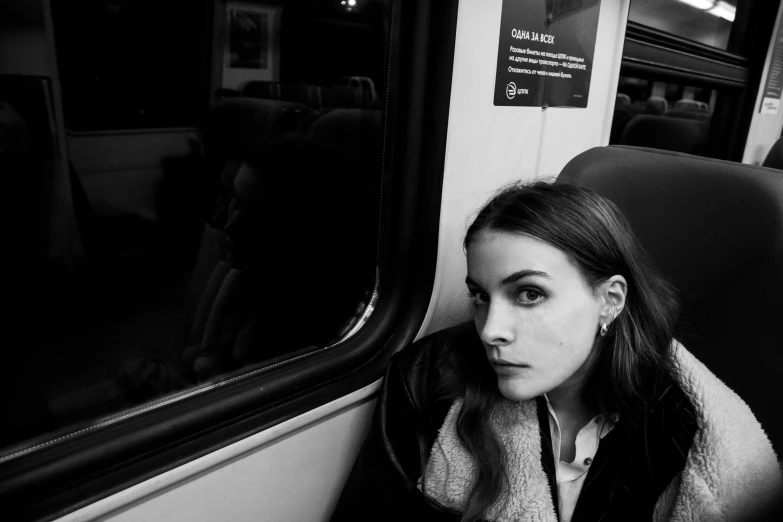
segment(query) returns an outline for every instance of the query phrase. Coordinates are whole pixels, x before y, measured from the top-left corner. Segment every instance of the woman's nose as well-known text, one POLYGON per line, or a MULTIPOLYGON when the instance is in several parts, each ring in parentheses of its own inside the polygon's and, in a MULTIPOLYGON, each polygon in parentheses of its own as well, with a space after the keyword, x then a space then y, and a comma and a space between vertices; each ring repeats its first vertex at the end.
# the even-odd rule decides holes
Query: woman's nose
POLYGON ((515 318, 510 309, 501 303, 489 304, 483 326, 480 330, 480 336, 483 342, 488 345, 506 345, 512 343, 514 339, 514 334, 515 318))

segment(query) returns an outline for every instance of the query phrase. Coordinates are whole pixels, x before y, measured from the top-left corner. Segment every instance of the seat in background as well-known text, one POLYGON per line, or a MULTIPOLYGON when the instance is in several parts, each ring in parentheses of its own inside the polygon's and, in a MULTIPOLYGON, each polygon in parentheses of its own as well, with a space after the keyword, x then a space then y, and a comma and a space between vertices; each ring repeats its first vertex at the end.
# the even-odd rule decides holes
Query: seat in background
POLYGON ((659 149, 699 155, 705 153, 710 125, 705 122, 654 115, 639 115, 631 120, 624 130, 620 144, 634 146, 659 149))
POLYGON ((610 144, 617 144, 621 142, 623 134, 629 122, 636 117, 643 114, 654 114, 654 109, 646 103, 638 102, 631 103, 629 96, 621 93, 617 95, 615 104, 610 137, 610 144))
POLYGON ((668 109, 668 103, 666 99, 662 97, 652 96, 647 99, 646 105, 651 109, 651 113, 659 115, 664 114, 668 109))
POLYGON ((712 115, 712 113, 701 110, 696 110, 688 108, 675 108, 665 112, 664 115, 668 117, 687 119, 692 120, 710 122, 712 115))
POLYGON ((186 312, 187 324, 182 360, 201 380, 311 345, 325 345, 334 342, 366 304, 366 294, 374 281, 377 197, 377 178, 370 172, 380 155, 381 111, 357 109, 338 109, 315 112, 300 104, 264 99, 241 98, 225 100, 213 108, 204 131, 204 147, 212 192, 218 200, 203 239, 193 276, 186 312), (313 280, 302 276, 316 270, 323 275, 318 285, 318 293, 329 296, 328 308, 312 308, 313 280), (295 338, 282 338, 297 330, 295 338), (304 317, 308 328, 301 326, 304 317))
POLYGON ((241 91, 241 96, 245 97, 278 100, 281 98, 279 82, 257 81, 249 81, 242 86, 241 91))
POLYGON ((687 109, 708 112, 709 110, 709 105, 704 102, 688 99, 682 99, 677 101, 674 108, 677 109, 687 109))
POLYGON ((749 405, 769 436, 778 455, 783 451, 783 418, 780 414, 780 369, 783 364, 783 330, 780 326, 783 302, 783 179, 778 170, 669 152, 611 146, 590 149, 568 163, 558 178, 596 190, 614 201, 626 214, 639 238, 665 276, 679 291, 682 297, 684 322, 677 339, 749 405))

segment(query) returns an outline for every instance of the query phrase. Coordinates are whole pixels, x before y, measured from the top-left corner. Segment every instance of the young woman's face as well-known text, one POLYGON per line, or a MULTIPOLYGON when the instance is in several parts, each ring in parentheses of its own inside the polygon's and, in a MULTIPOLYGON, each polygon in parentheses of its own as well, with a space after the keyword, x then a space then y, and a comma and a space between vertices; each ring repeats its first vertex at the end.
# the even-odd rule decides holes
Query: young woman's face
POLYGON ((588 360, 592 350, 605 300, 592 292, 575 264, 560 250, 535 238, 520 234, 497 232, 486 232, 479 235, 467 248, 468 276, 466 280, 475 311, 475 324, 489 360, 497 375, 499 390, 504 397, 518 401, 525 400, 566 387, 580 387, 589 369, 588 360))

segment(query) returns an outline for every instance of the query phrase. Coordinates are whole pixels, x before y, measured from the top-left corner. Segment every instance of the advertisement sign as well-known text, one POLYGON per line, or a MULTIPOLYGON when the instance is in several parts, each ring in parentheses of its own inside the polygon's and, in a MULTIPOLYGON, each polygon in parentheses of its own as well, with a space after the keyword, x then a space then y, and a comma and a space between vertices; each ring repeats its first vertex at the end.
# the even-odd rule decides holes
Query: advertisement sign
POLYGON ((494 99, 495 106, 587 107, 599 16, 600 0, 503 0, 498 51, 494 99))

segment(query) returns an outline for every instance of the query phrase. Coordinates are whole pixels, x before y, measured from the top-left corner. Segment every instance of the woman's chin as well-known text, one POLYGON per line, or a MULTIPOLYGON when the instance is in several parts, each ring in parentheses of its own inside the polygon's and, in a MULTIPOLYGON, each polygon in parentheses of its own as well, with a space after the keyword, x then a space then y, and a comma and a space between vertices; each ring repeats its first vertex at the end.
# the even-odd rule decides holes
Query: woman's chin
POLYGON ((546 393, 533 387, 526 383, 521 383, 499 378, 498 381, 498 390, 503 397, 509 400, 519 402, 529 400, 546 393))

